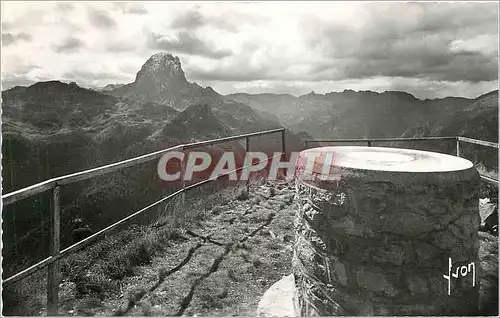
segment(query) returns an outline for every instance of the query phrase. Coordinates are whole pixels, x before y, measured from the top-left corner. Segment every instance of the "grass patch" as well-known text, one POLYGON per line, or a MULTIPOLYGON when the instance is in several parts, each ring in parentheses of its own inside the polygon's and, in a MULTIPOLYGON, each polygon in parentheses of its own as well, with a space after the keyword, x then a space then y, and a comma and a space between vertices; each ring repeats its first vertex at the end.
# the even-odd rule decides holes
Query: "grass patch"
POLYGON ((32 275, 2 289, 2 315, 7 316, 18 316, 20 311, 22 310, 24 316, 35 316, 39 315, 42 308, 46 306, 46 278, 47 270, 37 272, 32 275))
POLYGON ((142 235, 137 239, 132 241, 125 247, 115 252, 112 252, 108 259, 106 270, 106 273, 109 278, 116 280, 120 280, 127 276, 132 276, 134 273, 134 267, 149 264, 156 255, 170 246, 173 241, 178 241, 184 239, 181 234, 181 230, 170 227, 164 227, 159 229, 151 228, 144 228, 142 231, 142 235))

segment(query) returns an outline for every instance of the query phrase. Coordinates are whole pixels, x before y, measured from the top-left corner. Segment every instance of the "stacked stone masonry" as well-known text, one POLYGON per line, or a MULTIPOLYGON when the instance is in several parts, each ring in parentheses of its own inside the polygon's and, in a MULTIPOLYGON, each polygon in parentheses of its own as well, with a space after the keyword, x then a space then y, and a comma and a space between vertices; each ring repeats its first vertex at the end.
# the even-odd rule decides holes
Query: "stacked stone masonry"
POLYGON ((296 181, 297 212, 294 225, 296 234, 293 263, 297 292, 295 303, 297 314, 302 316, 363 315, 467 315, 477 313, 477 307, 480 271, 478 259, 478 231, 480 220, 478 209, 479 177, 476 170, 470 169, 464 172, 430 176, 423 179, 392 176, 370 175, 362 173, 344 174, 339 182, 324 188, 315 187, 300 180, 296 181), (452 274, 460 267, 475 262, 475 287, 472 272, 450 279, 450 295, 448 295, 448 281, 442 275, 448 275, 449 259, 452 258, 452 274))

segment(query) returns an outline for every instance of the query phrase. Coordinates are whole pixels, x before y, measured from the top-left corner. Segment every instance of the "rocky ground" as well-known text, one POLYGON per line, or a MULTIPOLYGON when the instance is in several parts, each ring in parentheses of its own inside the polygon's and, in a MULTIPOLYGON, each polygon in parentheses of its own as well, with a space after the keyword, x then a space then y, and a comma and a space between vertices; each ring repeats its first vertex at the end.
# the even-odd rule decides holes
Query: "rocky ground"
MULTIPOLYGON (((138 315, 142 316, 221 315, 255 315, 258 301, 266 289, 284 276, 291 273, 291 264, 293 237, 293 202, 294 188, 288 184, 278 184, 272 187, 266 186, 253 187, 248 198, 241 197, 224 206, 220 205, 213 208, 210 216, 201 221, 197 225, 183 231, 181 239, 177 240, 161 253, 156 255, 148 264, 136 268, 133 276, 125 277, 121 282, 121 292, 114 294, 101 294, 89 292, 85 295, 78 294, 73 282, 62 282, 60 315, 138 315)), ((91 276, 92 267, 87 275, 91 276)))
MULTIPOLYGON (((99 285, 87 284, 83 288, 66 277, 60 285, 60 315, 88 316, 92 315, 105 316, 115 315, 158 316, 254 316, 260 299, 266 290, 283 277, 291 273, 292 246, 294 238, 293 222, 294 216, 294 185, 285 183, 279 183, 272 185, 252 186, 249 195, 242 195, 212 208, 207 215, 189 226, 181 228, 179 234, 145 262, 133 268, 133 272, 116 279, 102 278, 99 285), (102 280, 109 280, 113 288, 106 289, 102 280)), ((493 315, 498 305, 498 244, 497 237, 481 231, 480 259, 483 270, 481 281, 481 313, 493 315)), ((99 266, 90 264, 85 269, 85 277, 99 277, 99 266)), ((46 314, 45 304, 40 303, 41 308, 30 314, 46 314)), ((90 263, 88 254, 80 257, 83 263, 90 263)), ((41 288, 39 299, 44 302, 45 289, 41 288)), ((489 205, 481 204, 481 218, 489 205)), ((111 248, 103 247, 102 251, 111 248)))
MULTIPOLYGON (((479 255, 482 271, 480 283, 480 300, 479 307, 481 315, 493 315, 498 316, 498 266, 499 262, 498 253, 498 237, 486 232, 479 232, 480 242, 480 246, 479 255)), ((480 202, 480 213, 482 222, 492 213, 494 212, 494 206, 486 201, 484 202, 480 202)))

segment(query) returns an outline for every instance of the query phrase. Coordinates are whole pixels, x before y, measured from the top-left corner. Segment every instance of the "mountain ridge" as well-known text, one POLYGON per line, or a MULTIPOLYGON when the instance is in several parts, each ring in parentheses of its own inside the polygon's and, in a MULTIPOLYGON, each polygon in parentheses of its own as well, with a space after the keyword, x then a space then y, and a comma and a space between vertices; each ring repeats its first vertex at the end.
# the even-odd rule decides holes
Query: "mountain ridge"
MULTIPOLYGON (((492 91, 473 99, 469 99, 461 97, 451 97, 421 100, 405 92, 387 92, 379 93, 371 91, 356 92, 352 90, 346 90, 342 92, 334 92, 323 94, 308 94, 298 97, 280 94, 253 94, 241 93, 226 95, 227 99, 238 101, 247 104, 256 109, 268 112, 280 118, 280 123, 294 131, 307 131, 315 138, 330 138, 334 135, 338 138, 393 137, 399 136, 409 129, 425 125, 428 121, 443 125, 447 123, 449 117, 464 110, 477 111, 478 107, 472 103, 489 98, 494 99, 498 92, 492 91), (391 119, 391 125, 385 125, 391 119)), ((493 107, 498 107, 498 103, 488 103, 493 107)))
POLYGON ((295 95, 291 93, 275 93, 269 92, 257 93, 237 92, 226 94, 223 96, 228 97, 240 95, 253 96, 272 96, 283 97, 283 96, 295 98, 299 98, 303 96, 311 95, 320 95, 324 96, 330 94, 355 93, 380 94, 405 94, 410 95, 414 98, 421 101, 426 101, 441 100, 449 98, 454 98, 468 100, 474 100, 480 98, 485 95, 491 94, 498 90, 498 89, 483 93, 475 97, 451 96, 451 95, 443 97, 427 98, 421 98, 417 97, 411 93, 404 91, 391 91, 393 90, 379 91, 381 92, 370 90, 355 90, 346 88, 342 91, 330 91, 323 93, 317 93, 313 91, 309 93, 300 95, 295 95))

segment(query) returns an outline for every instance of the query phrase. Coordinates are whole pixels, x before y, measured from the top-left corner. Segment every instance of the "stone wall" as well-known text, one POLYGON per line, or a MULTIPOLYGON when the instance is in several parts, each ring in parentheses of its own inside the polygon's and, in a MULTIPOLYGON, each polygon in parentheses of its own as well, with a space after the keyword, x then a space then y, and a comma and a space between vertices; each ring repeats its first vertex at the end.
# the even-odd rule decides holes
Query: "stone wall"
POLYGON ((298 204, 295 222, 296 238, 293 263, 297 292, 295 303, 297 314, 301 316, 328 315, 467 315, 477 313, 480 265, 478 261, 478 231, 480 219, 478 209, 479 174, 474 168, 461 171, 434 173, 399 173, 364 171, 343 171, 341 181, 321 188, 310 185, 300 180, 296 181, 296 199, 298 204), (452 258, 452 274, 459 266, 475 262, 475 288, 473 282, 472 272, 458 278, 451 277, 450 295, 448 295, 448 281, 442 275, 448 275, 449 259, 452 258))

